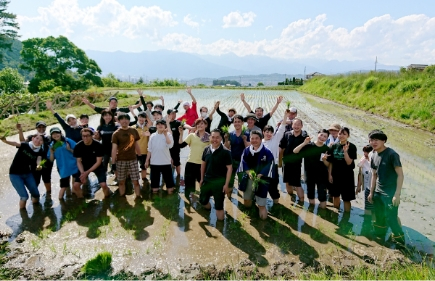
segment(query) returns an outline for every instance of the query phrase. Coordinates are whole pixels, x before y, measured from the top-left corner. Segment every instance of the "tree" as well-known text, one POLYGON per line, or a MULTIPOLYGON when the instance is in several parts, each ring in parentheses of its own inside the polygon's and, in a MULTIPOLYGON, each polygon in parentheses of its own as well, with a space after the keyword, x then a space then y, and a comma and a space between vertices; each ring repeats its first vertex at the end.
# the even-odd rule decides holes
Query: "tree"
POLYGON ((34 93, 40 90, 40 83, 45 80, 53 80, 56 86, 60 87, 65 91, 71 91, 81 89, 85 89, 92 85, 103 86, 103 84, 100 76, 101 70, 95 61, 88 58, 84 51, 79 48, 63 36, 55 37, 50 36, 46 38, 33 38, 23 41, 23 47, 21 51, 21 55, 23 62, 20 67, 23 69, 35 72, 35 76, 30 82, 29 87, 29 91, 34 93))
MULTIPOLYGON (((8 49, 10 50, 14 40, 18 38, 18 32, 19 26, 16 20, 16 15, 11 13, 6 12, 8 4, 10 3, 10 0, 0 0, 0 49, 8 49)), ((3 50, 0 54, 0 62, 3 58, 3 50)))
POLYGON ((141 77, 140 77, 136 84, 144 84, 143 78, 141 77))
POLYGON ((264 86, 264 83, 262 82, 258 82, 257 85, 257 87, 264 86))
POLYGON ((24 81, 23 77, 19 74, 17 70, 8 67, 0 71, 0 93, 3 94, 5 93, 8 94, 20 92, 24 87, 24 81))
POLYGON ((113 73, 110 73, 106 75, 108 76, 102 78, 102 80, 104 87, 119 87, 119 84, 120 82, 113 73))

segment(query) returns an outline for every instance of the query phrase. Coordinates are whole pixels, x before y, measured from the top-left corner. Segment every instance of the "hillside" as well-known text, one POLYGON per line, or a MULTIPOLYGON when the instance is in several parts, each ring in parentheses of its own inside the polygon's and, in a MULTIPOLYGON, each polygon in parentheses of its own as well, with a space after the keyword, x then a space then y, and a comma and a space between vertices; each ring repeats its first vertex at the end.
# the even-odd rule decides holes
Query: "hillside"
POLYGON ((0 50, 3 52, 4 58, 3 56, 3 61, 0 61, 0 70, 6 67, 10 67, 16 69, 18 69, 19 73, 25 77, 25 80, 29 80, 32 78, 32 74, 19 68, 20 62, 21 64, 20 52, 22 48, 22 44, 21 41, 15 40, 14 41, 11 50, 5 49, 0 50))
POLYGON ((392 72, 374 72, 359 74, 328 76, 317 77, 307 81, 305 85, 299 88, 299 90, 305 92, 350 106, 393 119, 416 127, 435 132, 435 64, 426 68, 424 72, 401 71, 400 73, 392 72))

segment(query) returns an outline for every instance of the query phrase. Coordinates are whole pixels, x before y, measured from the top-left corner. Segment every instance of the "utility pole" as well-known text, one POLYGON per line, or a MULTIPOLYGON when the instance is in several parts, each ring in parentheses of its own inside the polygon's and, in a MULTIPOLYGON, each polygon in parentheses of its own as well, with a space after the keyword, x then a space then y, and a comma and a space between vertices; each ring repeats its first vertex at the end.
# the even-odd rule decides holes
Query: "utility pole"
POLYGON ((287 85, 286 80, 287 82, 286 77, 286 73, 285 76, 284 85, 287 85))
POLYGON ((304 75, 303 79, 306 79, 306 65, 304 68, 304 75))
POLYGON ((240 88, 242 86, 241 81, 241 75, 240 78, 240 88))
POLYGON ((377 62, 378 64, 377 60, 377 56, 376 55, 375 64, 375 73, 377 70, 377 62))

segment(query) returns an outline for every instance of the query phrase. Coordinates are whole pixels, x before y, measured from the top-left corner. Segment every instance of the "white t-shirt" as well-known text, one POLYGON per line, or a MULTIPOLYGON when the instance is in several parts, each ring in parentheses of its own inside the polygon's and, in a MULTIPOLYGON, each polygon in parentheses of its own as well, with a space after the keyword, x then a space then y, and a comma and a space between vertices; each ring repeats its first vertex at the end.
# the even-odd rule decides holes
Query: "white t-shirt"
POLYGON ((166 138, 164 134, 160 134, 157 132, 151 134, 148 144, 148 152, 151 152, 150 165, 171 165, 171 158, 169 149, 173 147, 174 142, 172 134, 168 133, 168 135, 171 141, 169 145, 166 142, 166 138))
POLYGON ((360 160, 357 166, 361 168, 362 174, 362 182, 365 189, 370 189, 370 188, 372 173, 370 161, 363 156, 360 160))

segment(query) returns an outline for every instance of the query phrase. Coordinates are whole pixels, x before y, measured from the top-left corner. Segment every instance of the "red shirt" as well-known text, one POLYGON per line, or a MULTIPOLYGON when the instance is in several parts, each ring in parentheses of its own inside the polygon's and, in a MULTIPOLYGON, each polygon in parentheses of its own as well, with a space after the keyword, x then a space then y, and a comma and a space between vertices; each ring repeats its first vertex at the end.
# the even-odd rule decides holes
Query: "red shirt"
POLYGON ((185 114, 178 118, 176 119, 181 121, 184 119, 186 120, 186 124, 192 126, 198 118, 196 102, 193 102, 191 107, 190 108, 186 110, 185 114))

